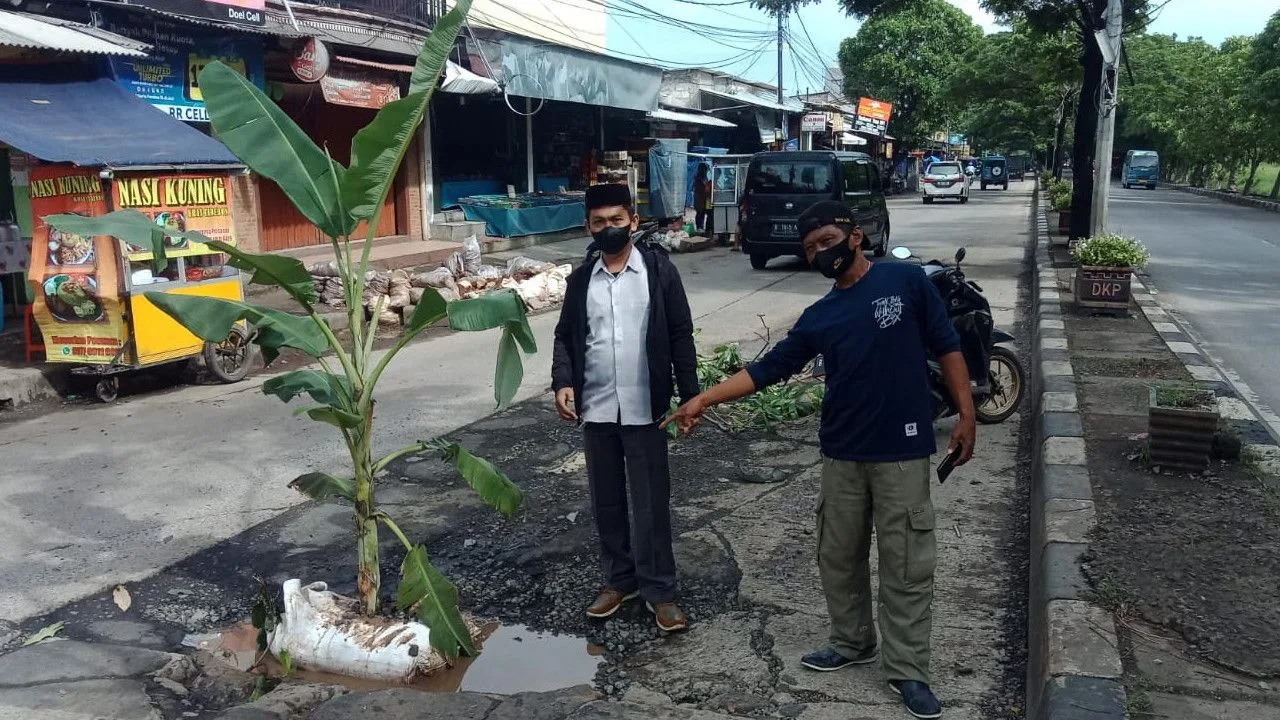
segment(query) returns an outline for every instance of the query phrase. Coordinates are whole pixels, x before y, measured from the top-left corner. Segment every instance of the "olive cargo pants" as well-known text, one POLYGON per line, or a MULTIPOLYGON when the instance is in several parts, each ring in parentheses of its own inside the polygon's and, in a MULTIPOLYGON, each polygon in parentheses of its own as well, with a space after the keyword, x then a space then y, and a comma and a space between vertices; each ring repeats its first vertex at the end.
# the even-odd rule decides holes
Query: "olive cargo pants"
POLYGON ((877 645, 872 613, 869 556, 873 524, 878 542, 880 591, 879 598, 879 622, 882 636, 881 655, 887 679, 929 682, 931 614, 936 556, 933 509, 930 497, 930 458, 881 463, 840 461, 824 457, 820 495, 817 510, 818 565, 832 625, 830 646, 847 657, 856 657, 877 645))

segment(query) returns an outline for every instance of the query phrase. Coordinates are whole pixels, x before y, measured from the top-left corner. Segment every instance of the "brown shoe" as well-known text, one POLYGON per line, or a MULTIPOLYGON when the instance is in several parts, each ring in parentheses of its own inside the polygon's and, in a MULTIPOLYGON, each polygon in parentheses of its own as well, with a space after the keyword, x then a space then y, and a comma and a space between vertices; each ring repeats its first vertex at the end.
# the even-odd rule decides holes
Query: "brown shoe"
POLYGON ((604 588, 598 597, 586 610, 586 615, 591 618, 601 619, 613 616, 622 605, 638 596, 636 592, 627 593, 611 588, 604 588))
POLYGON ((688 618, 675 602, 668 602, 655 605, 646 603, 646 607, 654 614, 657 627, 664 632, 673 632, 685 630, 688 626, 688 618))

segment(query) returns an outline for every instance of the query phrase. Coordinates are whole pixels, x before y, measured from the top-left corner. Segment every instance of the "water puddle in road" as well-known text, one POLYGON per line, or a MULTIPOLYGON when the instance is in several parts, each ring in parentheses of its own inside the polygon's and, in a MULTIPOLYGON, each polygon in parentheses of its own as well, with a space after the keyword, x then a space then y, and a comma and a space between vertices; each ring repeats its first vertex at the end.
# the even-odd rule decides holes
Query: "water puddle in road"
MULTIPOLYGON (((478 692, 496 694, 549 691, 591 683, 603 658, 604 649, 576 636, 537 632, 523 626, 492 623, 482 628, 481 653, 473 658, 459 658, 454 666, 408 683, 399 683, 357 678, 299 669, 290 677, 303 682, 340 685, 354 691, 373 691, 405 687, 426 692, 478 692)), ((190 647, 209 651, 241 670, 250 670, 256 659, 256 630, 246 622, 222 633, 190 637, 183 642, 190 647)), ((280 677, 283 669, 269 657, 263 664, 270 675, 280 677)))

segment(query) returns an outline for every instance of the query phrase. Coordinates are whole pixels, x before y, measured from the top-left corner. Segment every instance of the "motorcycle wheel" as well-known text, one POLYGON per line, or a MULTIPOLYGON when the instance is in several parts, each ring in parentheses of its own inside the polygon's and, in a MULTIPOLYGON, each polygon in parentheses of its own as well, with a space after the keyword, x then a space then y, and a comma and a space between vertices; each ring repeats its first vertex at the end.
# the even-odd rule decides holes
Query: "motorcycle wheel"
POLYGON ((983 424, 994 424, 1001 423, 1017 411, 1025 391, 1025 373, 1015 353, 1007 348, 997 346, 992 349, 989 361, 989 371, 990 394, 975 409, 976 419, 983 424))

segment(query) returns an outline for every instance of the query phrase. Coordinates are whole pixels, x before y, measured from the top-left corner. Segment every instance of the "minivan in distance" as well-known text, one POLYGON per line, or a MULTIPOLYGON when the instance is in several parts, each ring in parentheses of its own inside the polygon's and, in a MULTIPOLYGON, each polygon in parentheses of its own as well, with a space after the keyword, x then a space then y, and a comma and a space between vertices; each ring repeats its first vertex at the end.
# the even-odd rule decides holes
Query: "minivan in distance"
POLYGON ((748 254, 753 268, 764 269, 768 261, 776 256, 804 256, 797 225, 799 215, 815 203, 826 200, 841 200, 853 209, 865 236, 864 247, 878 257, 886 255, 890 233, 889 217, 879 170, 871 156, 864 153, 825 151, 771 151, 754 154, 749 166, 743 196, 740 202, 740 231, 743 250, 748 254))
POLYGON ((1152 150, 1128 150, 1121 171, 1121 185, 1126 189, 1139 184, 1153 190, 1157 187, 1159 172, 1159 156, 1157 152, 1152 150))

